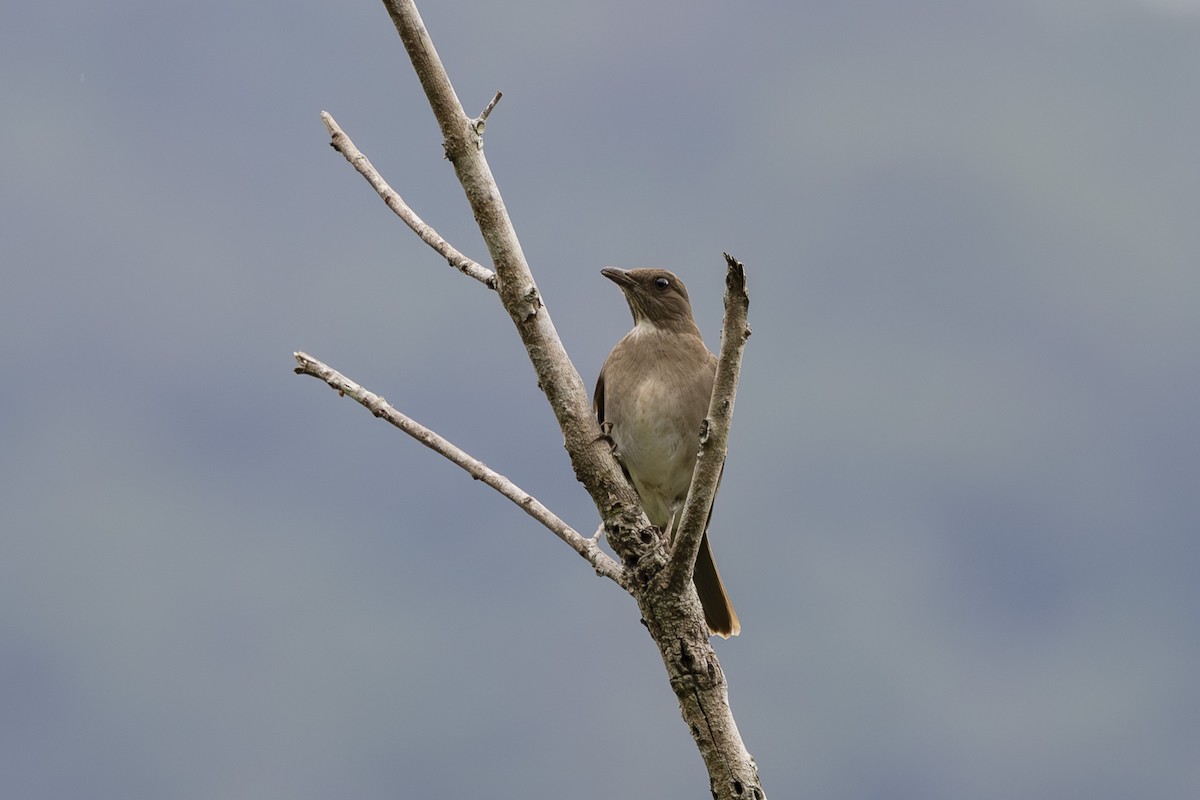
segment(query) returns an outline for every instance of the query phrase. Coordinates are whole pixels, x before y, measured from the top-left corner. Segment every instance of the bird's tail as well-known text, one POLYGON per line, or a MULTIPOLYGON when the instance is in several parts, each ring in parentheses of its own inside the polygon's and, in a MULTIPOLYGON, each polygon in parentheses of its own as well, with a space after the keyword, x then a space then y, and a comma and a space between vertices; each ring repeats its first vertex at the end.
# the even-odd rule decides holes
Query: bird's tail
POLYGON ((740 634, 740 622, 727 594, 714 561, 706 532, 703 537, 697 557, 693 576, 693 580, 703 608, 706 620, 711 632, 724 638, 740 634))

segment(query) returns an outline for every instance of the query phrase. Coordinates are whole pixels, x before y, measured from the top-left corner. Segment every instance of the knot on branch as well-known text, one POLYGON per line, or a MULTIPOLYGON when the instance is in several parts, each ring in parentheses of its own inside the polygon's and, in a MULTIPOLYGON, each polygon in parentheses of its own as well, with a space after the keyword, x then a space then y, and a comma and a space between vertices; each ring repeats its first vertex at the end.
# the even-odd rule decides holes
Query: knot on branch
MULTIPOLYGON (((705 652, 694 653, 685 640, 679 640, 675 652, 671 653, 675 668, 672 684, 677 694, 704 691, 723 685, 725 681, 724 675, 710 648, 705 652)), ((702 641, 707 641, 706 636, 702 641)))
POLYGON ((527 306, 525 321, 531 320, 535 318, 544 304, 541 299, 538 290, 536 286, 531 286, 522 299, 527 306))
POLYGON ((604 525, 605 536, 620 561, 626 568, 633 583, 643 587, 648 586, 661 572, 668 561, 668 550, 662 533, 657 527, 640 525, 635 511, 626 507, 618 501, 610 507, 610 514, 606 515, 604 525))

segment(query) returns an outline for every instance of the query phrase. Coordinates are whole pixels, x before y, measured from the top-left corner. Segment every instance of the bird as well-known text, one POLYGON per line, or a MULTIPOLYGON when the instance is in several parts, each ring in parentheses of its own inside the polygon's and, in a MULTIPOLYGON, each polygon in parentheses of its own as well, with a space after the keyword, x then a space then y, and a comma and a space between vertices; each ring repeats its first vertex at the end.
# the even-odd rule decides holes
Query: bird
MULTIPOLYGON (((707 414, 718 360, 708 349, 693 318, 689 296, 683 282, 669 270, 644 268, 626 270, 608 266, 600 272, 623 291, 635 325, 612 349, 599 373, 593 403, 601 429, 610 439, 619 463, 639 496, 648 519, 670 539, 689 490, 698 451, 700 426, 707 414)), ((706 523, 692 578, 710 631, 724 638, 740 634, 740 624, 713 559, 706 523)))

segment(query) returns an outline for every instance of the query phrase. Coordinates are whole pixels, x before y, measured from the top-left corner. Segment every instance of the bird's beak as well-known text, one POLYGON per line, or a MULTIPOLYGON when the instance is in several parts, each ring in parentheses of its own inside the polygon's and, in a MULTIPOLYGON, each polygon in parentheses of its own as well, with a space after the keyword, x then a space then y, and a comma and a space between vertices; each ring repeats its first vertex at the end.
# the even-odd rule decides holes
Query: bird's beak
POLYGON ((627 271, 614 267, 607 267, 601 270, 602 275, 610 279, 623 289, 626 287, 631 286, 634 282, 628 275, 627 271))

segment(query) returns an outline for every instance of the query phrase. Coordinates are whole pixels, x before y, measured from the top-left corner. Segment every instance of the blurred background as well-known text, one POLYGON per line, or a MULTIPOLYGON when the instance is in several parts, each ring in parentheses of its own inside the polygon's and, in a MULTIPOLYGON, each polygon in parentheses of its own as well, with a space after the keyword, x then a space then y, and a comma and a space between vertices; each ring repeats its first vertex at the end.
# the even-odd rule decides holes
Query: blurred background
MULTIPOLYGON (((631 320, 618 290, 598 274, 603 265, 668 267, 685 278, 710 348, 718 345, 724 249, 748 265, 752 324, 726 474, 712 527, 716 555, 745 628, 741 638, 717 643, 737 720, 770 796, 863 799, 1200 797, 1200 498, 1200 357, 1200 3, 1195 0, 904 2, 424 3, 424 16, 468 112, 478 113, 498 88, 506 94, 487 124, 487 152, 557 328, 588 384, 631 320)), ((426 103, 381 3, 68 3, 9 3, 0 14, 0 223, 3 233, 0 345, 0 785, 8 798, 102 798, 705 797, 708 781, 633 602, 507 501, 292 366, 298 348, 321 358, 500 470, 587 534, 597 522, 509 320, 492 293, 454 272, 409 232, 330 146, 318 112, 328 110, 421 216, 472 258, 489 263, 426 103)))

